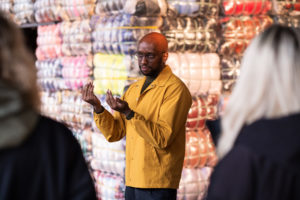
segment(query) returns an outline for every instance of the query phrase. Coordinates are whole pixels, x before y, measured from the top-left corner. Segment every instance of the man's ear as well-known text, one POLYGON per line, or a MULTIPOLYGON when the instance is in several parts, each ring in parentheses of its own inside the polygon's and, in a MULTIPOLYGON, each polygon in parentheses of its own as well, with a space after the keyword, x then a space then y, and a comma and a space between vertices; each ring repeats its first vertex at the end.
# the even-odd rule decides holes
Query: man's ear
POLYGON ((163 58, 162 56, 163 60, 163 61, 165 64, 168 58, 168 52, 164 52, 166 53, 163 53, 163 58))

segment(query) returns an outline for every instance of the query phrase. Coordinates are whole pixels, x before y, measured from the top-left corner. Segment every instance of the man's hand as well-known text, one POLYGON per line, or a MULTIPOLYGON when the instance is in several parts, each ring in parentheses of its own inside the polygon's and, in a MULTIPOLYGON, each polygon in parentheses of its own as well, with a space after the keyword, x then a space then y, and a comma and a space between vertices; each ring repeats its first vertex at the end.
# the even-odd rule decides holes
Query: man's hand
POLYGON ((93 91, 94 87, 92 83, 91 82, 87 84, 86 84, 82 90, 82 99, 86 102, 92 105, 96 113, 100 113, 104 111, 104 109, 101 104, 101 103, 98 98, 94 95, 93 91))
POLYGON ((118 98, 114 98, 112 95, 111 91, 109 89, 106 94, 106 101, 107 103, 112 109, 124 114, 127 116, 131 111, 131 109, 129 107, 127 102, 122 100, 118 98))

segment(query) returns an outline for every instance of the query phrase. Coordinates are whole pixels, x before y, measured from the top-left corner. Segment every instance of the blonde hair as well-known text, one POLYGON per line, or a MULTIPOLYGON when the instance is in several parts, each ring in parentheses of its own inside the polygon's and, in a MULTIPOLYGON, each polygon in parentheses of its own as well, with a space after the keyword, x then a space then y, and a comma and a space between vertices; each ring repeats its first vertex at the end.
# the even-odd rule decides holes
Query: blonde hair
POLYGON ((4 13, 0 12, 0 80, 8 85, 13 88, 17 89, 20 93, 25 106, 33 109, 39 112, 39 108, 40 102, 37 81, 36 69, 33 54, 29 53, 28 49, 26 48, 23 36, 21 31, 16 24, 11 21, 6 17, 4 13))
POLYGON ((262 118, 268 119, 272 118, 276 118, 299 112, 300 110, 300 44, 297 32, 291 28, 278 25, 273 25, 253 40, 245 53, 241 65, 241 74, 237 81, 236 85, 230 98, 222 119, 222 133, 219 141, 218 154, 222 157, 231 149, 238 134, 242 127, 262 118))

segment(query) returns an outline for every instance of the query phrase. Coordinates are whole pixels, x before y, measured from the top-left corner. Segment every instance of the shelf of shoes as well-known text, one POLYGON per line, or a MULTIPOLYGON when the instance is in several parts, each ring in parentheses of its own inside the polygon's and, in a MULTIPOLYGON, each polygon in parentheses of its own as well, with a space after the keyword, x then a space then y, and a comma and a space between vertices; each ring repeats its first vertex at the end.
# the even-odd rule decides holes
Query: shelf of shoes
POLYGON ((273 19, 268 15, 271 11, 272 7, 272 3, 268 0, 264 1, 260 0, 225 0, 221 3, 220 22, 222 29, 222 40, 217 53, 221 56, 221 77, 223 84, 223 89, 222 93, 226 94, 230 94, 239 75, 240 71, 239 69, 242 56, 245 50, 249 44, 252 38, 253 38, 273 23, 273 19))
POLYGON ((273 1, 274 4, 272 8, 272 14, 274 17, 275 21, 279 22, 278 23, 287 25, 293 27, 299 28, 300 26, 300 3, 299 1, 283 0, 277 0, 273 1))

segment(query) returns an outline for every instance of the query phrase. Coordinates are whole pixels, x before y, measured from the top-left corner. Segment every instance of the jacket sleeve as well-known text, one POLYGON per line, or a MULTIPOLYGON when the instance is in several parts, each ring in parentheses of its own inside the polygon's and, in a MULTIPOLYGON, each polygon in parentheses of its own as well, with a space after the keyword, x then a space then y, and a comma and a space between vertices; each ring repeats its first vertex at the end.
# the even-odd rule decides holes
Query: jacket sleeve
POLYGON ((96 124, 96 125, 105 137, 109 142, 119 141, 120 140, 126 135, 124 117, 119 112, 115 112, 113 116, 109 111, 105 110, 102 113, 98 114, 94 112, 94 120, 96 124))
POLYGON ((164 149, 168 147, 172 142, 178 133, 185 131, 185 126, 187 115, 192 103, 192 99, 190 93, 184 84, 173 84, 168 87, 165 92, 164 98, 161 104, 159 112, 158 120, 154 122, 155 121, 146 120, 144 116, 136 112, 134 116, 131 120, 138 134, 143 138, 149 143, 155 147, 160 149, 164 149))

